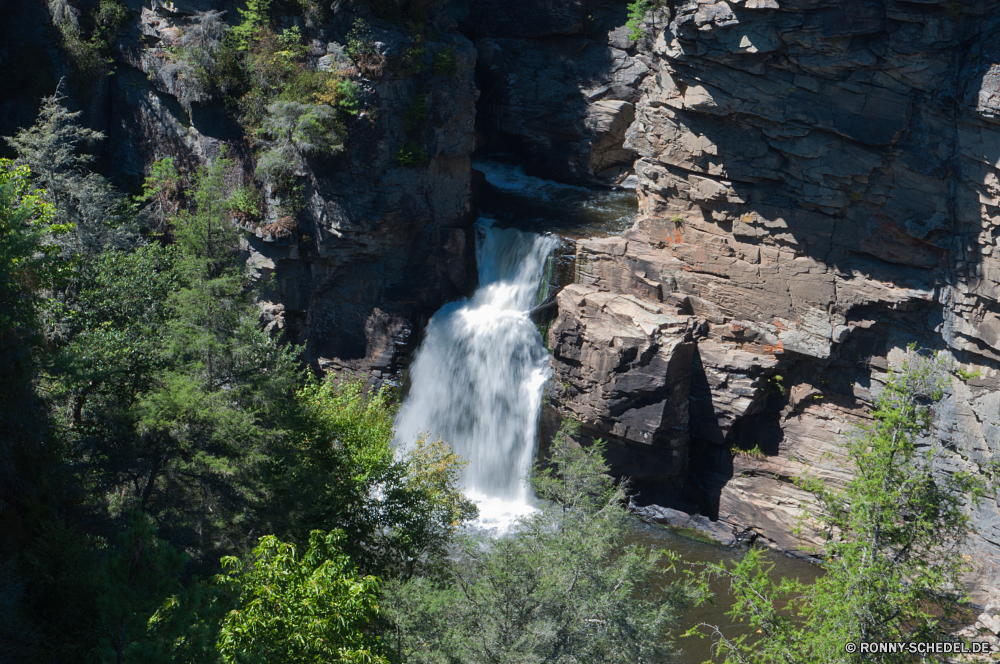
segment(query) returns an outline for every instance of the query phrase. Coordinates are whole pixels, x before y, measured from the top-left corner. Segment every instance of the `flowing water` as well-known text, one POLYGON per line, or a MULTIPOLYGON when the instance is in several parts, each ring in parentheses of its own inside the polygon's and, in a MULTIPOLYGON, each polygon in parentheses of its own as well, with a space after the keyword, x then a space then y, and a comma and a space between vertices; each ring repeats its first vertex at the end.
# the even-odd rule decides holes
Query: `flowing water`
POLYGON ((504 529, 514 518, 531 511, 530 492, 525 481, 533 460, 536 429, 544 384, 552 374, 540 333, 527 314, 544 296, 543 277, 548 256, 558 242, 556 238, 494 227, 492 220, 482 219, 476 226, 480 286, 472 298, 446 305, 432 317, 415 360, 410 369, 411 387, 397 420, 397 439, 405 446, 422 435, 445 440, 470 463, 461 476, 469 496, 479 502, 481 526, 504 529))
POLYGON ((637 209, 635 192, 623 189, 613 190, 569 185, 527 175, 520 165, 506 163, 499 155, 489 159, 476 159, 472 167, 486 174, 488 186, 482 196, 481 206, 495 216, 503 219, 505 224, 527 231, 555 233, 572 238, 619 234, 631 225, 637 209))
MULTIPOLYGON (((548 232, 571 236, 606 235, 620 232, 629 226, 636 210, 634 193, 589 189, 546 181, 526 175, 519 167, 495 161, 479 161, 474 166, 485 173, 490 187, 483 206, 503 222, 482 218, 476 226, 480 286, 472 298, 447 304, 432 317, 410 371, 410 389, 396 422, 398 443, 405 447, 421 436, 440 437, 470 463, 462 476, 467 494, 479 504, 481 515, 477 527, 503 532, 522 515, 532 512, 532 495, 525 481, 535 455, 535 439, 544 383, 551 377, 548 353, 528 313, 547 293, 553 253, 562 241, 548 232)), ((725 562, 739 556, 740 552, 679 536, 662 528, 637 522, 630 541, 639 545, 678 551, 685 562, 725 562)), ((701 622, 709 622, 736 636, 742 630, 724 615, 732 601, 724 582, 715 584, 716 604, 682 610, 675 634, 701 622)), ((769 553, 775 575, 813 579, 818 569, 806 562, 769 553)), ((672 660, 681 664, 696 664, 711 659, 709 640, 678 639, 679 654, 672 660)), ((563 260, 571 260, 571 252, 563 251, 563 260)))

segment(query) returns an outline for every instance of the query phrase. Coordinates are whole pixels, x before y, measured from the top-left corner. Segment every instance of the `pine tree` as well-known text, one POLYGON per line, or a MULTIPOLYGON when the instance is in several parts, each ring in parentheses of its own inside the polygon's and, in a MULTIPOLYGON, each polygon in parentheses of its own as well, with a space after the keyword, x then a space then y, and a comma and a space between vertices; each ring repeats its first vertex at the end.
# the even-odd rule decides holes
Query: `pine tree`
MULTIPOLYGON (((943 473, 935 470, 935 459, 945 451, 930 436, 934 404, 942 398, 947 387, 948 365, 944 359, 922 357, 911 348, 905 361, 890 372, 873 405, 872 423, 846 442, 846 451, 856 474, 843 491, 833 490, 816 480, 806 480, 801 484, 816 495, 823 512, 819 517, 830 537, 825 549, 824 574, 810 588, 787 578, 776 584, 767 574, 768 566, 757 551, 751 550, 733 567, 708 566, 708 574, 730 579, 736 600, 730 614, 750 626, 751 636, 724 635, 716 626, 700 626, 717 640, 719 658, 728 663, 829 664, 839 662, 905 662, 915 659, 909 654, 872 654, 845 650, 848 642, 953 641, 948 620, 965 601, 961 576, 965 566, 960 552, 970 530, 968 507, 984 497, 984 477, 961 471, 943 473)), ((930 654, 920 661, 944 661, 949 656, 930 654)))
POLYGON ((104 134, 79 126, 80 111, 72 112, 65 107, 66 98, 58 92, 43 99, 38 119, 32 127, 20 131, 6 141, 18 154, 17 164, 27 166, 33 174, 35 185, 45 191, 45 199, 54 204, 57 216, 62 222, 74 224, 74 231, 57 239, 64 258, 76 255, 92 257, 109 245, 125 248, 134 244, 134 232, 130 227, 131 217, 130 210, 113 186, 103 177, 88 170, 95 158, 83 151, 104 138, 104 134))

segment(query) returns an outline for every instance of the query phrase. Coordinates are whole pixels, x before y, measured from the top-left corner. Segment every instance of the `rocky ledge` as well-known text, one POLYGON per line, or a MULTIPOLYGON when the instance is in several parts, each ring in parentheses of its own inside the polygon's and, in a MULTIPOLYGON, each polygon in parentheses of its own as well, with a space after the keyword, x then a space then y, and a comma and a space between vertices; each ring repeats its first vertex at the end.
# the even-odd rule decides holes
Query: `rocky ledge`
MULTIPOLYGON (((841 483, 851 475, 839 452, 841 437, 865 419, 872 392, 911 343, 947 354, 956 368, 946 399, 936 408, 935 434, 948 448, 939 472, 976 471, 1000 454, 1000 265, 994 244, 1000 220, 1000 3, 990 0, 918 3, 876 0, 853 3, 849 12, 836 0, 697 0, 646 17, 651 63, 624 147, 636 151, 640 214, 635 227, 620 238, 578 241, 576 283, 559 295, 560 311, 549 337, 556 372, 555 407, 584 419, 590 432, 612 440, 648 500, 700 512, 728 530, 750 528, 781 550, 806 551, 816 538, 792 533, 806 496, 791 481, 806 474, 841 483), (640 407, 622 407, 622 385, 636 386, 640 407)), ((1000 509, 994 498, 971 511, 976 529, 967 552, 976 565, 969 584, 980 601, 1000 592, 1000 509)))

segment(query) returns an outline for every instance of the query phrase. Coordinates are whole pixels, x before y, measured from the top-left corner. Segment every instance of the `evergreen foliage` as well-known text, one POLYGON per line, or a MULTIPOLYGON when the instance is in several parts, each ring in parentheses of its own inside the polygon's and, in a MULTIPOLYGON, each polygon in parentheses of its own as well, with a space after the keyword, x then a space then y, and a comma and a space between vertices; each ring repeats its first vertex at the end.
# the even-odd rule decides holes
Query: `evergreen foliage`
POLYGON ((666 4, 666 0, 634 0, 628 4, 628 14, 629 18, 626 24, 630 31, 630 36, 633 41, 639 40, 644 35, 644 29, 645 17, 650 11, 661 8, 666 4))
POLYGON ((270 0, 247 0, 247 8, 238 10, 243 21, 239 24, 233 27, 231 33, 240 51, 247 51, 251 49, 258 34, 270 21, 270 0))
POLYGON ((444 581, 424 576, 390 586, 385 604, 393 626, 387 639, 401 660, 412 662, 511 662, 540 663, 656 661, 670 650, 662 634, 675 608, 688 596, 684 584, 662 582, 662 564, 672 565, 677 559, 664 551, 652 551, 623 543, 630 527, 623 487, 608 477, 600 443, 586 450, 576 447, 564 428, 553 441, 550 468, 536 468, 533 482, 540 498, 549 501, 537 513, 523 519, 513 535, 488 542, 469 540, 444 581))
MULTIPOLYGON (((948 619, 961 607, 963 562, 959 551, 969 532, 968 499, 973 505, 985 494, 983 478, 960 471, 945 473, 934 471, 934 458, 943 453, 939 445, 924 438, 931 433, 933 406, 945 393, 948 367, 944 359, 922 357, 911 348, 906 360, 890 372, 874 403, 873 423, 847 441, 846 450, 856 474, 843 491, 834 490, 817 480, 806 480, 802 486, 813 492, 823 510, 820 518, 828 533, 823 575, 809 588, 793 580, 771 581, 759 552, 751 551, 734 567, 709 566, 708 574, 729 578, 736 601, 730 614, 746 623, 760 638, 726 636, 714 626, 701 626, 717 639, 719 657, 726 662, 844 663, 865 661, 907 662, 912 655, 849 653, 844 649, 847 642, 954 641, 948 619)), ((944 661, 945 656, 931 654, 924 661, 944 661)))
POLYGON ((41 337, 38 316, 41 289, 54 287, 69 277, 70 266, 59 261, 52 237, 71 232, 71 225, 57 221, 54 208, 46 199, 44 190, 32 189, 30 168, 0 159, 0 531, 6 530, 13 538, 23 533, 21 520, 29 511, 38 509, 39 496, 33 494, 31 485, 38 470, 35 466, 44 449, 46 419, 36 397, 34 382, 39 359, 41 337))
POLYGON ((333 155, 343 150, 343 144, 337 132, 339 128, 337 114, 331 107, 324 104, 314 105, 288 101, 275 103, 269 106, 262 127, 262 134, 270 138, 268 146, 258 159, 257 174, 266 181, 288 187, 292 178, 303 168, 307 157, 315 155, 333 155))
POLYGON ((64 258, 74 254, 90 257, 109 244, 120 247, 129 246, 134 235, 133 229, 129 228, 129 208, 107 180, 88 169, 94 158, 83 150, 104 138, 103 134, 80 126, 78 122, 81 111, 71 112, 64 106, 65 97, 58 93, 44 99, 36 124, 5 140, 18 154, 17 164, 28 166, 32 174, 34 186, 44 189, 46 199, 54 205, 60 220, 73 225, 73 232, 61 235, 57 240, 64 258))

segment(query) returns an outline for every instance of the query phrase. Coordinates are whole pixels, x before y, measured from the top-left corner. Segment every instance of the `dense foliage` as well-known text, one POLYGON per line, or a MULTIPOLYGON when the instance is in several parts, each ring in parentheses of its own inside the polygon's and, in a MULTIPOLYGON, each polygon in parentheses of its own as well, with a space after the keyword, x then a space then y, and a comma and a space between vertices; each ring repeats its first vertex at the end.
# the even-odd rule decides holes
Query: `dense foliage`
POLYGON ((911 349, 906 360, 890 372, 875 401, 871 424, 847 442, 846 452, 856 474, 843 490, 834 490, 816 479, 801 482, 815 495, 823 511, 817 515, 828 534, 823 567, 825 574, 809 587, 787 578, 776 583, 767 573, 767 565, 758 551, 751 551, 733 567, 710 566, 708 574, 729 578, 736 600, 730 615, 746 622, 753 631, 752 635, 724 635, 717 627, 702 625, 717 638, 719 656, 728 663, 781 662, 794 663, 869 662, 946 661, 949 655, 851 652, 844 648, 847 643, 954 641, 955 626, 948 619, 960 608, 964 593, 961 576, 966 566, 959 552, 969 532, 968 500, 974 505, 985 494, 984 478, 963 471, 937 472, 933 460, 942 450, 929 436, 934 404, 945 394, 949 368, 942 358, 922 356, 911 349))
POLYGON ((675 609, 687 596, 686 586, 664 582, 662 569, 674 566, 676 556, 625 543, 631 527, 623 489, 608 476, 600 443, 585 450, 575 445, 564 428, 553 441, 549 468, 535 468, 534 487, 545 503, 538 512, 522 519, 516 535, 491 541, 471 537, 464 542, 462 557, 443 577, 417 577, 391 586, 385 603, 393 624, 387 639, 401 660, 413 662, 541 663, 658 661, 671 650, 663 632, 675 609))
POLYGON ((311 625, 311 644, 286 662, 337 652, 347 661, 361 661, 377 641, 370 624, 378 615, 373 574, 403 578, 442 567, 449 539, 476 508, 458 490, 459 459, 442 443, 421 442, 406 455, 392 450, 394 402, 389 391, 372 392, 356 381, 316 378, 299 363, 297 347, 282 343, 261 326, 257 292, 261 286, 242 266, 236 216, 248 203, 234 164, 222 156, 196 171, 182 172, 171 159, 154 165, 137 209, 89 171, 78 148, 97 136, 81 128, 57 97, 46 99, 38 124, 11 140, 21 158, 0 163, 0 336, 3 340, 0 469, 3 568, 4 640, 17 644, 17 661, 208 662, 265 660, 289 645, 289 624, 275 622, 275 605, 254 603, 255 594, 271 575, 299 574, 306 586, 284 585, 290 612, 323 582, 326 609, 346 621, 342 629, 324 619, 311 625), (269 647, 245 640, 262 629, 276 639, 269 647))

